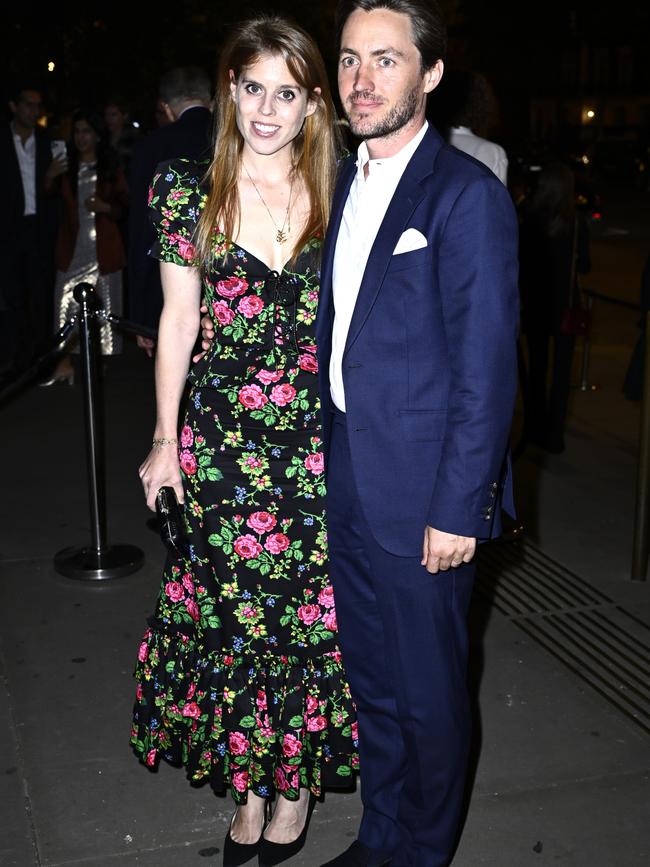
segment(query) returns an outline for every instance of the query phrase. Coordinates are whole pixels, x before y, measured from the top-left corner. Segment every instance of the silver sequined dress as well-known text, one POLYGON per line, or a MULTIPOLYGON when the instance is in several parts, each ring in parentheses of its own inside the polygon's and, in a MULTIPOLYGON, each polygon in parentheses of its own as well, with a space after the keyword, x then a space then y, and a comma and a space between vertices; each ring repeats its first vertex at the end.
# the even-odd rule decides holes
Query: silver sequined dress
MULTIPOLYGON (((58 330, 68 318, 75 314, 78 305, 73 296, 74 287, 81 282, 87 282, 94 285, 106 311, 122 315, 122 270, 109 274, 100 274, 97 261, 95 215, 86 208, 85 201, 91 196, 95 196, 97 177, 96 163, 81 163, 79 167, 77 194, 79 227, 73 257, 67 272, 57 272, 55 284, 55 329, 58 330)), ((119 332, 108 325, 102 325, 100 332, 101 351, 103 355, 111 355, 121 353, 122 341, 119 332)), ((76 339, 68 348, 78 352, 78 343, 76 339)))

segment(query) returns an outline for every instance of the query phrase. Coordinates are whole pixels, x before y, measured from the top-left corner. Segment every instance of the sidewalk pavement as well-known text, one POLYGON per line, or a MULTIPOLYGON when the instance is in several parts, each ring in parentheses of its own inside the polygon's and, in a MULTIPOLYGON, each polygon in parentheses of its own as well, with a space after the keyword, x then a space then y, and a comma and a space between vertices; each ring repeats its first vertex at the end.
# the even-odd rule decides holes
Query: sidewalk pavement
MULTIPOLYGON (((531 867, 557 863, 571 867, 647 867, 650 856, 650 584, 630 582, 639 405, 624 400, 619 388, 635 335, 634 317, 599 307, 596 312, 591 378, 600 388, 573 392, 566 453, 553 457, 530 447, 514 465, 519 507, 526 530, 523 541, 492 543, 481 552, 480 573, 472 614, 473 665, 471 683, 477 710, 471 794, 463 835, 453 867, 531 867)), ((123 357, 108 360, 106 391, 108 542, 135 544, 145 550, 145 567, 131 576, 104 583, 73 581, 54 572, 53 555, 64 547, 88 544, 89 533, 81 386, 30 389, 2 410, 3 504, 0 519, 0 866, 59 865, 181 867, 222 862, 219 852, 232 810, 231 801, 187 784, 182 771, 163 765, 156 775, 139 765, 128 747, 134 655, 157 592, 164 551, 149 527, 136 469, 147 448, 154 420, 152 365, 128 340, 123 357)), ((359 787, 354 792, 328 795, 314 813, 307 846, 290 864, 315 867, 346 847, 354 837, 360 813, 359 787)))

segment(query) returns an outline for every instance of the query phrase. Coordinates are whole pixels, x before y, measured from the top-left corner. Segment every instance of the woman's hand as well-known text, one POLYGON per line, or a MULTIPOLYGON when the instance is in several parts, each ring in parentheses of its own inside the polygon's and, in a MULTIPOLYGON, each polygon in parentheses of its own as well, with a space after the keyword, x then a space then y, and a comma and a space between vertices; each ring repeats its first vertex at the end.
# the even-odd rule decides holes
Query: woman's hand
POLYGON ((174 444, 167 444, 163 446, 154 447, 140 467, 138 472, 143 485, 148 508, 154 511, 157 492, 161 487, 170 486, 175 490, 179 503, 184 502, 184 496, 177 452, 174 444))

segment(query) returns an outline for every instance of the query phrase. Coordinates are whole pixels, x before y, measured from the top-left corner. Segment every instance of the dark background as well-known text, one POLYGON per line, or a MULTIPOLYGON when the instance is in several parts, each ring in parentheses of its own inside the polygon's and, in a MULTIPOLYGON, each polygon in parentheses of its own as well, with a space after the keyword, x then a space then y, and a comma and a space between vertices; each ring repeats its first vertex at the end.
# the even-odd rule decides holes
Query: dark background
MULTIPOLYGON (((550 0, 542 4, 510 0, 489 3, 478 0, 443 0, 450 36, 447 68, 483 71, 493 87, 498 108, 489 130, 481 131, 503 144, 511 156, 545 150, 588 151, 604 171, 616 172, 628 182, 647 190, 648 146, 650 142, 650 3, 622 0, 614 3, 550 0), (585 123, 582 115, 586 105, 597 112, 593 121, 585 123)), ((325 58, 335 87, 334 0, 275 0, 271 3, 234 0, 187 0, 182 3, 51 3, 46 8, 34 2, 22 2, 16 11, 5 14, 0 49, 8 67, 3 80, 5 106, 15 82, 26 80, 43 89, 50 125, 55 126, 79 104, 100 105, 113 94, 126 101, 132 117, 145 129, 152 128, 159 75, 172 65, 201 64, 213 77, 219 50, 229 24, 256 11, 276 11, 290 15, 316 38, 325 58), (47 73, 47 62, 54 61, 55 71, 47 73)))

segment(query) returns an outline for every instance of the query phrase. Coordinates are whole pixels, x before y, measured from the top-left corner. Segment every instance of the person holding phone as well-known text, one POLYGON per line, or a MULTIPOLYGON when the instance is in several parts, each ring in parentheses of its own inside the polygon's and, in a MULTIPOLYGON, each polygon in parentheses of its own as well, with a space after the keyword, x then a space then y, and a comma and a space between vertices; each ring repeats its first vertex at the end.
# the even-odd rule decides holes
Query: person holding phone
MULTIPOLYGON (((115 153, 104 143, 102 119, 94 112, 81 109, 72 116, 72 142, 69 148, 68 170, 62 178, 64 217, 58 233, 56 245, 55 316, 55 330, 61 327, 78 307, 72 293, 79 282, 88 282, 94 286, 107 312, 122 313, 122 270, 126 262, 124 246, 118 224, 128 203, 128 192, 126 180, 115 153)), ((52 375, 40 385, 48 386, 58 383, 72 384, 75 378, 72 356, 69 352, 62 355, 52 375)), ((118 354, 121 350, 121 340, 109 325, 103 325, 99 331, 102 355, 118 354)))

